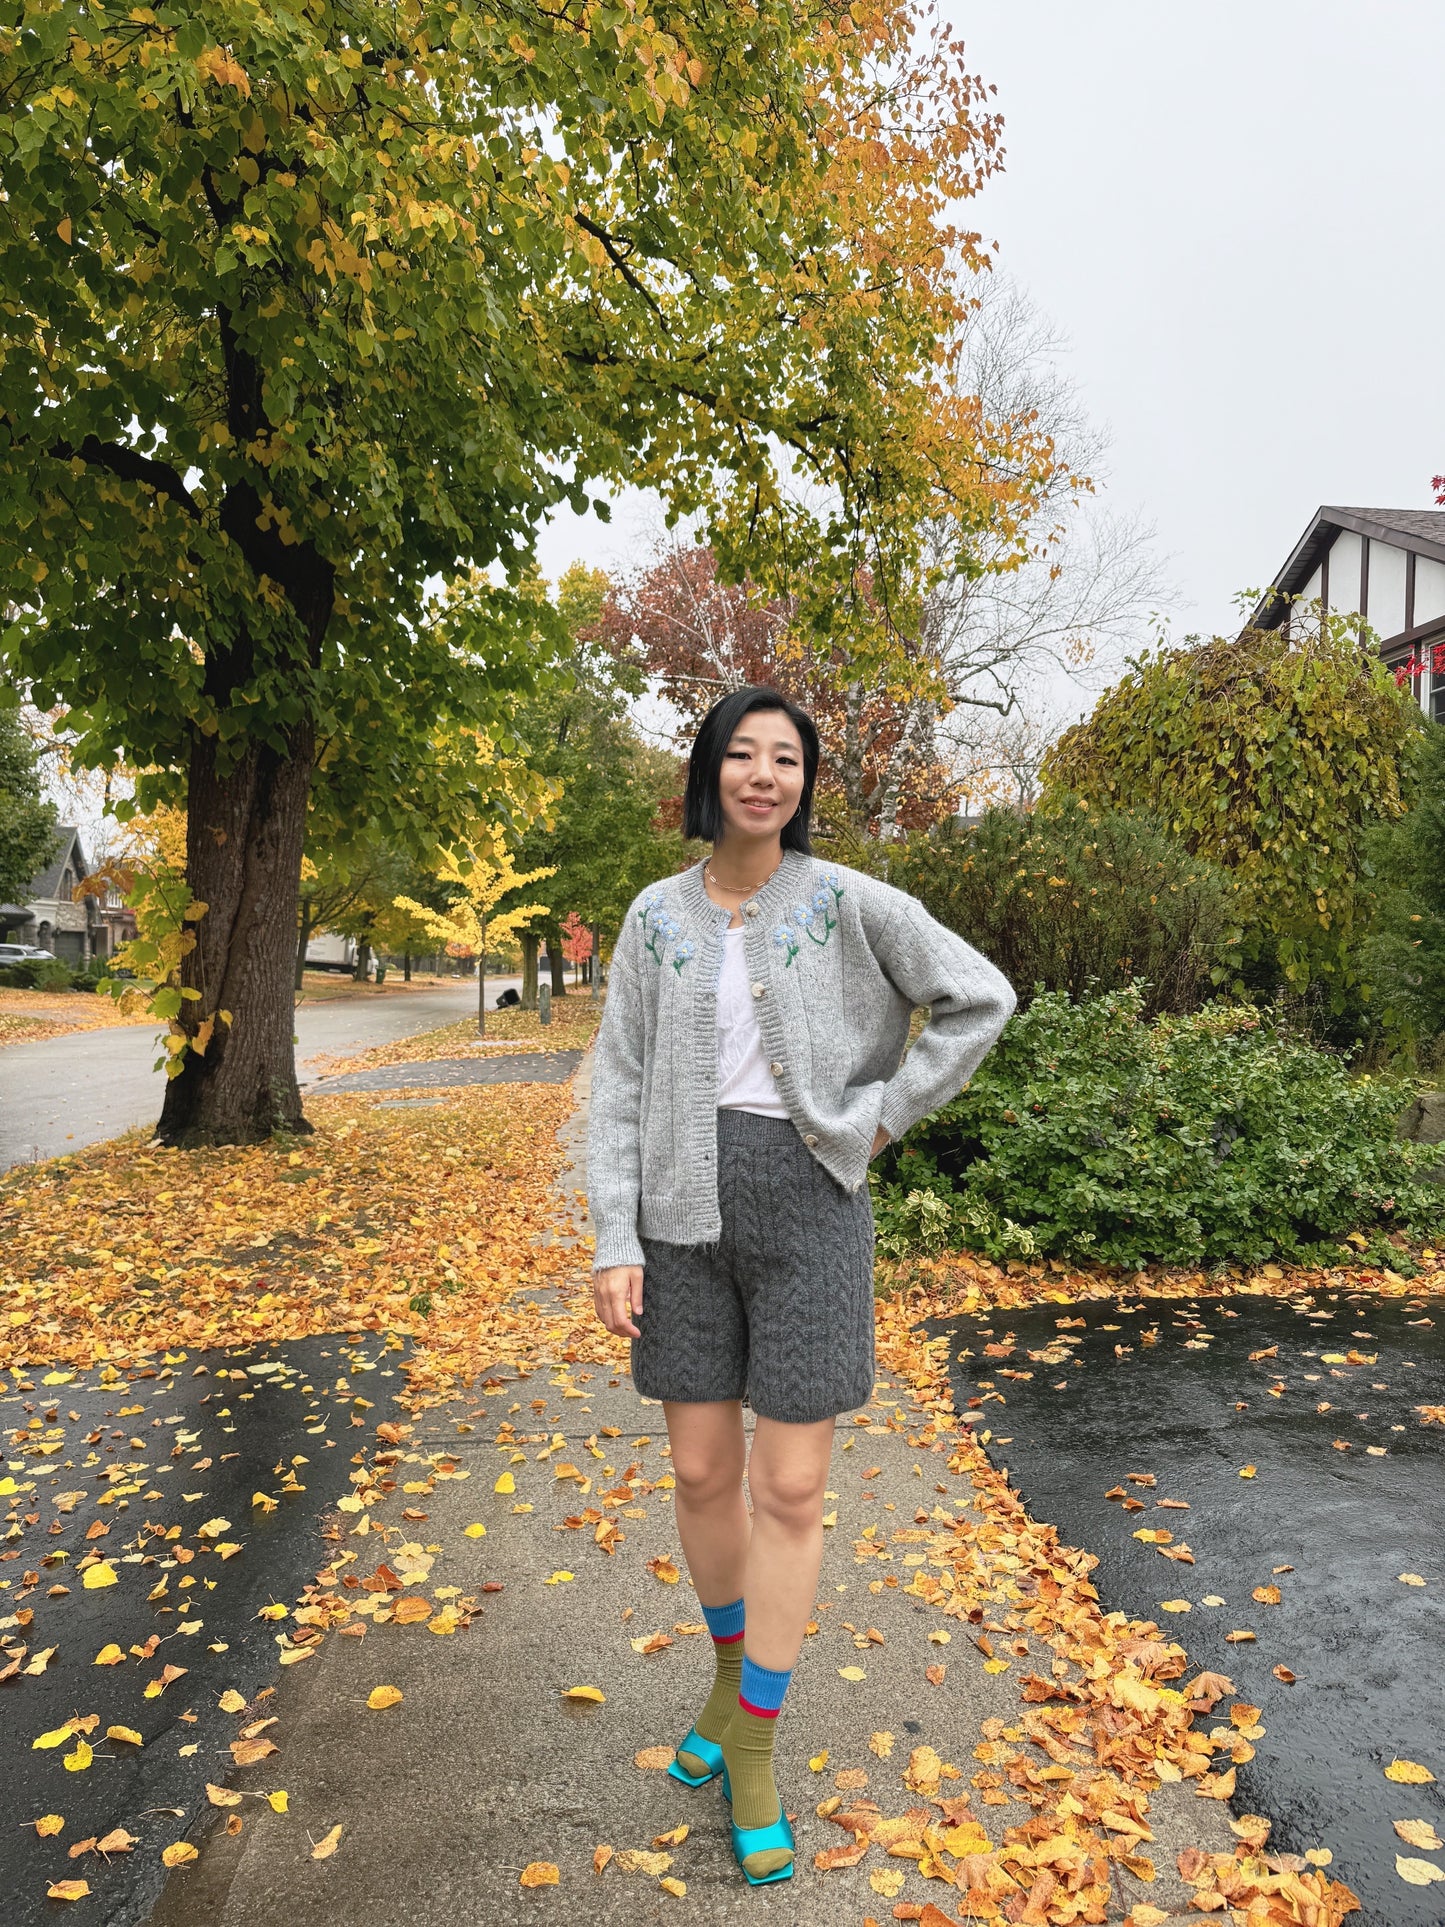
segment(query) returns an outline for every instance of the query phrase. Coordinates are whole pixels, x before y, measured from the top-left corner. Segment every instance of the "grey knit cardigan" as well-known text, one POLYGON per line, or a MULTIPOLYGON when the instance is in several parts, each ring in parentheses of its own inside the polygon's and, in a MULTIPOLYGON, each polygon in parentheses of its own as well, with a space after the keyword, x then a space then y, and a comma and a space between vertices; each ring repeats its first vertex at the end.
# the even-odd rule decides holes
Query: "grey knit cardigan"
MULTIPOLYGON (((855 1192, 865 1180, 877 1126, 896 1139, 965 1086, 1015 1008, 1015 993, 999 971, 906 893, 852 869, 789 850, 777 872, 742 908, 746 962, 764 1048, 783 1103, 809 1150, 843 1187, 855 1192), (904 1056, 912 1009, 927 1005, 930 1021, 904 1056)), ((594 1268, 644 1264, 641 1236, 682 1245, 711 1244, 721 1236, 716 1167, 716 1003, 729 914, 706 896, 700 863, 641 892, 629 908, 615 947, 593 1072, 588 1143, 588 1186, 596 1236, 594 1268)))

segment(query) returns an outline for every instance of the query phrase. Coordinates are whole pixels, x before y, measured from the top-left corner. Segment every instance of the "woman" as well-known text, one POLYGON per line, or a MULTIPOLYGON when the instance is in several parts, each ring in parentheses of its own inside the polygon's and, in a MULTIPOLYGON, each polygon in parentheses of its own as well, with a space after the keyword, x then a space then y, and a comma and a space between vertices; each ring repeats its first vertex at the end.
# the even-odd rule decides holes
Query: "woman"
POLYGON ((814 1604, 822 1547, 822 1511, 836 1416, 866 1402, 873 1385, 873 1228, 866 1172, 872 1155, 962 1088, 992 1045, 1016 1002, 1001 973, 897 888, 811 856, 808 826, 820 751, 812 718, 772 688, 741 688, 710 709, 692 746, 684 805, 683 834, 713 843, 712 856, 647 890, 632 904, 617 940, 595 1062, 589 1136, 589 1192, 596 1233, 594 1304, 608 1330, 630 1337, 636 1389, 665 1405, 680 1539, 715 1647, 716 1680, 670 1771, 691 1787, 722 1774, 736 1856, 750 1885, 790 1876, 795 1843, 772 1776, 774 1727, 814 1604), (905 1057, 911 1010, 923 1004, 930 1021, 905 1057), (743 1399, 757 1414, 750 1461, 744 1448, 743 1399))

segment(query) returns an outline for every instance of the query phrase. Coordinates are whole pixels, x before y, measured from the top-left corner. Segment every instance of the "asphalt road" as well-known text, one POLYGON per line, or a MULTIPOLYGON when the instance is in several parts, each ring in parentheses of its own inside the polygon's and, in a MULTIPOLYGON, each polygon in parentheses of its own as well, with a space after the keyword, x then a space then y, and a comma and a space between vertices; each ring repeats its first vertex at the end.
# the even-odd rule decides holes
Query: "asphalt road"
MULTIPOLYGON (((0 1838, 5 1927, 30 1927, 55 1916, 47 1885, 77 1875, 90 1881, 92 1918, 127 1927, 145 1919, 166 1875, 160 1854, 206 1811, 205 1783, 224 1781, 234 1769, 230 1744, 245 1723, 223 1717, 220 1695, 238 1693, 253 1719, 266 1720, 280 1675, 278 1627, 258 1614, 270 1601, 292 1602, 322 1553, 321 1516, 342 1495, 365 1417, 390 1412, 404 1356, 369 1338, 324 1337, 239 1353, 178 1354, 175 1362, 105 1379, 98 1371, 16 1374, 16 1389, 0 1392, 0 1425, 7 1431, 10 1523, 0 1613, 0 1778, 20 1803, 0 1838), (75 1575, 80 1559, 100 1553, 116 1580, 93 1590, 75 1575), (105 1855, 72 1849, 120 1827, 135 1846, 105 1855), (50 1812, 65 1821, 58 1834, 42 1838, 29 1823, 50 1812), (76 1717, 84 1731, 35 1746, 76 1717), (94 1751, 88 1766, 75 1759, 77 1735, 94 1751), (136 1739, 116 1740, 110 1728, 127 1728, 136 1739)), ((286 1785, 273 1769, 260 1784, 286 1785)))
MULTIPOLYGON (((156 1120, 162 1104, 163 1076, 153 1068, 157 1053, 152 1029, 140 1026, 72 1033, 47 1040, 15 1044, 0 1050, 0 1169, 69 1152, 156 1120)), ((306 1061, 316 1054, 346 1055, 459 1020, 476 1010, 476 983, 459 982, 455 987, 425 988, 303 1005, 296 1014, 298 1072, 307 1084, 306 1061)), ((517 979, 488 980, 488 1007, 506 984, 517 979)))
POLYGON ((1323 1292, 1311 1298, 1116 1302, 952 1319, 955 1392, 1035 1516, 1100 1556, 1094 1579, 1104 1597, 1181 1641, 1193 1665, 1221 1673, 1232 1683, 1213 1719, 1226 1724, 1233 1701, 1261 1708, 1255 1758, 1239 1767, 1235 1808, 1273 1817, 1272 1850, 1296 1854, 1324 1848, 1377 1927, 1439 1927, 1445 1916, 1445 1882, 1412 1887, 1396 1872, 1396 1856, 1423 1857, 1394 1833, 1393 1821, 1423 1820, 1445 1833, 1445 1693, 1439 1660, 1445 1641, 1445 1428, 1445 1315, 1437 1298, 1390 1300, 1323 1292), (1421 1784, 1391 1782, 1384 1772, 1395 1760, 1413 1761, 1435 1776, 1421 1784))

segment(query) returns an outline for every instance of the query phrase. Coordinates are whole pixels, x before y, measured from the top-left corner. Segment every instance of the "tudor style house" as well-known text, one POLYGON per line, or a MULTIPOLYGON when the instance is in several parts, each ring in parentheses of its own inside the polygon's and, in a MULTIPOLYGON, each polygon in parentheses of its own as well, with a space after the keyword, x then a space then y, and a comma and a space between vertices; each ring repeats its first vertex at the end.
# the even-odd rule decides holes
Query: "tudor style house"
POLYGON ((78 887, 91 871, 77 826, 59 825, 52 860, 29 884, 25 904, 0 904, 0 938, 50 950, 58 958, 75 965, 112 955, 119 944, 136 934, 135 918, 114 890, 107 890, 103 899, 91 894, 78 895, 78 887))
POLYGON ((1414 693, 1428 716, 1445 723, 1445 510, 1409 510, 1324 506, 1319 509, 1253 614, 1254 627, 1288 627, 1292 597, 1306 603, 1319 599, 1330 612, 1363 616, 1379 638, 1382 661, 1399 673, 1409 668, 1414 693))

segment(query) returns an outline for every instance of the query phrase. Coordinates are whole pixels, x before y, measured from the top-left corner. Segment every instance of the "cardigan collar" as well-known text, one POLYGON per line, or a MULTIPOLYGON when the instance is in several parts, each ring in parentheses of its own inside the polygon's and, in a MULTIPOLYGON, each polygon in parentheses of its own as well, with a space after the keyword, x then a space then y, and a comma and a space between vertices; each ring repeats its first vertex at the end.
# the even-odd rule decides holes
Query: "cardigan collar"
MULTIPOLYGON (((759 917, 767 919, 775 915, 808 877, 813 858, 795 850, 784 850, 779 868, 755 893, 738 906, 745 917, 751 916, 750 906, 754 906, 759 917)), ((730 922, 731 913, 714 903, 707 894, 703 880, 703 870, 708 858, 703 858, 684 872, 679 879, 683 902, 697 916, 727 916, 730 922)))

